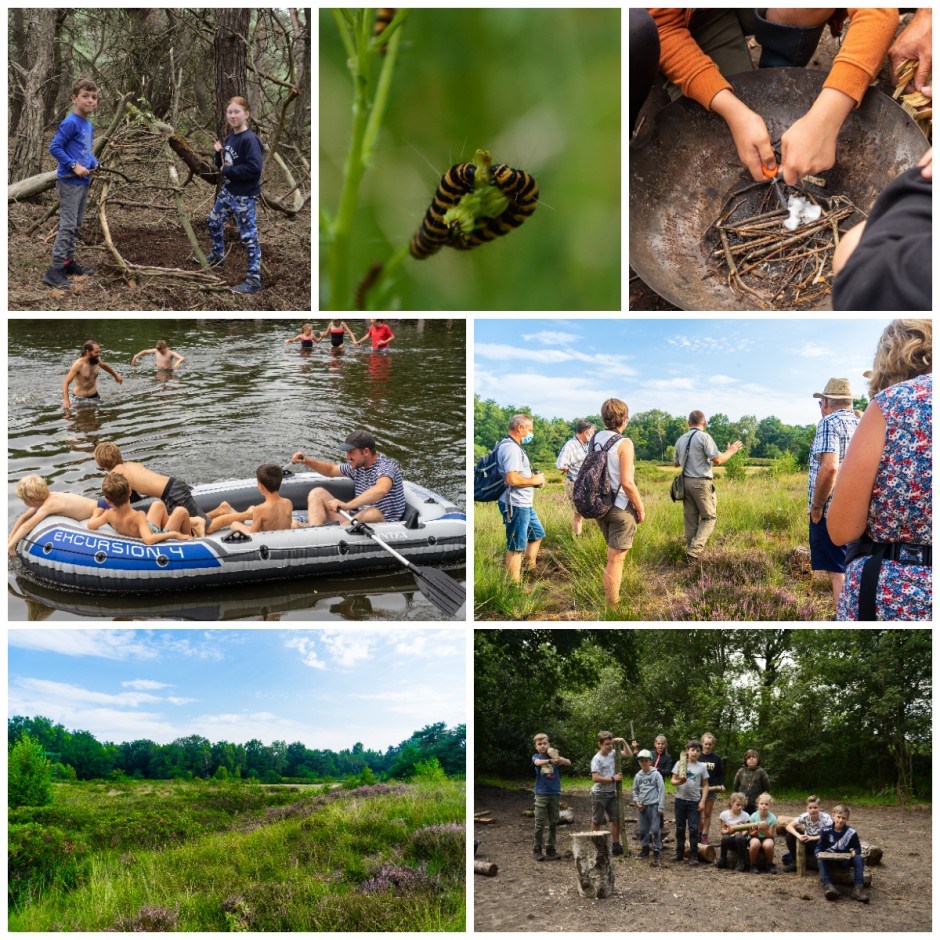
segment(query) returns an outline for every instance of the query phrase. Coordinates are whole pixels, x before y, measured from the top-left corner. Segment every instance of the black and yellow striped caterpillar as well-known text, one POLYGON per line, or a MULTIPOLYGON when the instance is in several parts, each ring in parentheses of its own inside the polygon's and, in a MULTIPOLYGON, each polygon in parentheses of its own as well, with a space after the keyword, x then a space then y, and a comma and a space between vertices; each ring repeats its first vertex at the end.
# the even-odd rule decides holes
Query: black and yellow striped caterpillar
MULTIPOLYGON (((394 18, 396 12, 396 8, 379 8, 377 11, 376 20, 374 28, 374 36, 377 37, 382 34, 394 18)), ((387 45, 383 45, 379 50, 383 55, 387 52, 387 45)))
POLYGON ((535 211, 539 192, 537 181, 526 172, 502 164, 478 168, 473 162, 452 166, 442 178, 420 227, 411 240, 410 254, 417 259, 429 257, 446 244, 464 251, 503 235, 522 224, 535 211), (505 198, 499 203, 506 208, 491 216, 484 207, 481 215, 469 210, 461 215, 451 212, 466 195, 473 193, 481 178, 499 191, 505 198))

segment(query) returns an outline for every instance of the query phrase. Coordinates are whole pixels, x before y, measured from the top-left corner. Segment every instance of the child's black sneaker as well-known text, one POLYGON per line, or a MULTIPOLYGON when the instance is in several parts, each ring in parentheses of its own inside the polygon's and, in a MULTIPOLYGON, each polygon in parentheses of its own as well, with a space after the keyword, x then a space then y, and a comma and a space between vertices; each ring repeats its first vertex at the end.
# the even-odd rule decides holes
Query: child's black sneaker
POLYGON ((44 283, 51 287, 61 289, 70 289, 71 285, 64 267, 60 265, 51 265, 45 273, 42 279, 44 283))
POLYGON ((784 865, 783 870, 785 873, 796 872, 796 867, 795 863, 789 863, 784 865))
POLYGON ((613 856, 623 856, 623 848, 621 843, 617 842, 613 843, 612 852, 613 856))
POLYGON ((823 884, 823 889, 826 900, 838 900, 840 896, 838 892, 831 883, 823 884))
POLYGON ((651 866, 659 866, 661 859, 661 853, 657 851, 654 851, 653 856, 651 862, 651 866))
POLYGON ((545 857, 543 853, 541 848, 533 848, 533 854, 536 862, 540 862, 544 861, 545 857))
POLYGON ((721 869, 727 869, 728 863, 725 858, 718 858, 714 863, 714 867, 721 869))
POLYGON ((760 873, 760 869, 756 866, 752 865, 751 867, 750 865, 750 873, 754 874, 758 874, 760 873))
POLYGON ((735 865, 735 870, 739 872, 743 872, 747 871, 747 867, 746 862, 740 861, 735 865))
POLYGON ((93 274, 93 269, 78 264, 74 259, 71 259, 65 263, 64 268, 66 275, 71 276, 89 276, 93 274))
POLYGON ((233 292, 241 294, 252 294, 260 291, 261 287, 260 279, 254 278, 247 278, 245 281, 231 289, 233 292))
POLYGON ((633 857, 636 859, 647 859, 650 855, 650 850, 648 846, 645 846, 638 854, 633 857))
POLYGON ((776 864, 772 863, 768 866, 768 873, 774 875, 778 873, 778 870, 776 864))
POLYGON ((548 848, 545 852, 545 856, 547 860, 560 860, 561 857, 555 848, 548 848))
POLYGON ((684 858, 683 854, 678 853, 670 857, 669 861, 674 862, 683 862, 684 858))
POLYGON ((695 855, 691 855, 689 859, 689 864, 692 866, 697 866, 701 864, 700 859, 695 855))

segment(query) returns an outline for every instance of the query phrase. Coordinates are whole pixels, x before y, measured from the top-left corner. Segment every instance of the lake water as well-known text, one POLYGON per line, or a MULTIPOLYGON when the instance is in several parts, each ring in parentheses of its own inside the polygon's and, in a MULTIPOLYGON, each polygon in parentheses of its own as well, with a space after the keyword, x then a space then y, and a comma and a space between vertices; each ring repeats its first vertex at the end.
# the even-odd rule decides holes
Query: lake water
MULTIPOLYGON (((439 491, 464 509, 466 503, 466 322, 461 319, 394 319, 390 324, 396 338, 388 352, 374 354, 366 343, 334 353, 327 339, 309 352, 283 342, 300 332, 301 321, 205 319, 9 320, 8 489, 10 524, 25 508, 15 494, 15 483, 31 472, 45 477, 52 488, 98 498, 103 475, 92 457, 97 443, 112 439, 126 457, 194 484, 253 477, 258 464, 269 462, 286 466, 295 451, 339 463, 343 457, 337 446, 351 429, 372 430, 380 452, 398 460, 404 477, 439 491), (62 410, 61 384, 88 338, 101 344, 101 358, 124 378, 120 385, 102 370, 97 381, 101 403, 62 410), (152 355, 131 366, 132 355, 162 339, 187 359, 176 372, 157 371, 152 355)), ((61 591, 28 579, 18 561, 11 560, 8 571, 10 620, 154 618, 321 620, 438 620, 443 616, 416 588, 410 573, 339 579, 304 579, 152 597, 112 596, 61 591)), ((368 321, 346 320, 358 337, 368 321)), ((312 321, 318 333, 328 322, 322 318, 312 321)), ((463 584, 463 571, 449 572, 463 584)))

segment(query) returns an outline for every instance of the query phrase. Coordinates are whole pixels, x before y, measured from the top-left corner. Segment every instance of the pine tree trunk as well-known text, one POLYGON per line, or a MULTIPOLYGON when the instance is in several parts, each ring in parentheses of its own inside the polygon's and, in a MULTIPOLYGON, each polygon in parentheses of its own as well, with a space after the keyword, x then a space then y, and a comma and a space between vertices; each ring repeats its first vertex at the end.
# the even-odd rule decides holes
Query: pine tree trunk
POLYGON ((38 174, 42 167, 45 119, 44 97, 45 85, 51 78, 57 10, 37 8, 23 10, 23 26, 26 36, 23 63, 11 62, 23 100, 15 146, 10 162, 8 180, 16 180, 38 174))
POLYGON ((251 8, 224 8, 217 11, 216 32, 214 40, 216 117, 219 139, 224 140, 227 132, 224 116, 228 101, 235 96, 248 97, 247 70, 247 38, 251 8))

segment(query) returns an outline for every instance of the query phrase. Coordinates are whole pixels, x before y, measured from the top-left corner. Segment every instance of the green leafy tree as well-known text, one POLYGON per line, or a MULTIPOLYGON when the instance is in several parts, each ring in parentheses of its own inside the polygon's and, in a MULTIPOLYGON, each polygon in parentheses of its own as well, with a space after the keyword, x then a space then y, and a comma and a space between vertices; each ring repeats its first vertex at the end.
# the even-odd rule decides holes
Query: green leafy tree
POLYGON ((743 481, 746 477, 746 457, 743 449, 737 452, 733 455, 722 465, 724 469, 726 478, 735 481, 743 481))
POLYGON ((13 809, 22 806, 43 806, 52 802, 52 765, 44 755, 42 745, 24 732, 9 752, 8 797, 8 806, 13 809))

